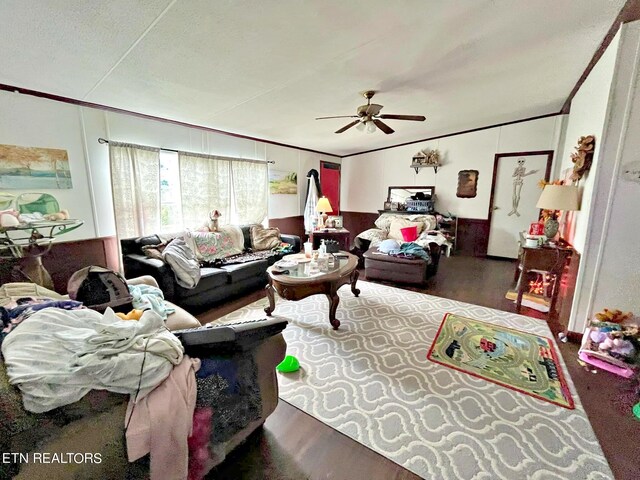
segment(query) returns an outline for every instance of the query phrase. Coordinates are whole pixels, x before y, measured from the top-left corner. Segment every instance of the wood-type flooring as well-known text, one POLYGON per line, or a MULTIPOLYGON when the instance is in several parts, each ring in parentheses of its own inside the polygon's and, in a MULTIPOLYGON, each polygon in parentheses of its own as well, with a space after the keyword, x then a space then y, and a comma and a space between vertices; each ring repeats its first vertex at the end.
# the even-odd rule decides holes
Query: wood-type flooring
MULTIPOLYGON (((281 400, 274 413, 268 418, 263 427, 253 434, 246 442, 231 453, 224 462, 208 475, 206 479, 265 479, 400 480, 420 478, 409 471, 281 400)), ((630 410, 633 404, 638 401, 638 380, 626 380, 603 371, 593 372, 577 363, 578 344, 560 343, 560 349, 581 400, 616 478, 622 480, 640 478, 640 422, 633 417, 630 410)), ((442 257, 438 274, 421 287, 394 285, 416 291, 515 313, 515 305, 504 297, 507 290, 512 287, 515 264, 510 261, 463 256, 442 257)), ((209 322, 264 297, 264 292, 258 291, 201 314, 197 317, 203 322, 209 322)), ((555 336, 565 329, 567 319, 554 316, 547 320, 546 315, 524 307, 521 313, 548 321, 555 336)), ((565 293, 561 288, 557 310, 567 312, 569 308, 561 308, 565 293)), ((360 278, 366 280, 363 269, 360 278)))

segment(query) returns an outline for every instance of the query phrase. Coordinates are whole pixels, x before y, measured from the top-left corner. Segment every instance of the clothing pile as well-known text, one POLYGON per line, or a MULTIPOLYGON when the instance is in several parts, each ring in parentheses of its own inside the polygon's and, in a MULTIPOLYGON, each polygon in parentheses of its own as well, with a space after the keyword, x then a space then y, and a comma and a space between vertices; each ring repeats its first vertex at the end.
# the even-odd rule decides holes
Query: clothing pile
POLYGON ((20 387, 25 408, 32 412, 40 413, 78 401, 92 389, 135 395, 142 397, 164 380, 182 359, 183 348, 179 340, 167 330, 161 317, 153 311, 146 311, 138 321, 129 322, 120 320, 110 308, 103 314, 87 309, 66 310, 58 308, 45 308, 35 312, 3 339, 2 352, 10 383, 20 387))

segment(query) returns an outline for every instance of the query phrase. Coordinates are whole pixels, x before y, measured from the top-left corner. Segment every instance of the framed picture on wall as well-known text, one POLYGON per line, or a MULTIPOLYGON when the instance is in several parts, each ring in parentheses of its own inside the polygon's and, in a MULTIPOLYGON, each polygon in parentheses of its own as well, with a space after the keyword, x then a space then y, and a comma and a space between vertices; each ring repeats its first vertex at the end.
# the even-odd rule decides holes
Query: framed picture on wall
POLYGON ((458 172, 458 182, 457 187, 456 196, 460 198, 472 198, 476 197, 477 193, 477 183, 479 172, 478 170, 463 170, 458 172))

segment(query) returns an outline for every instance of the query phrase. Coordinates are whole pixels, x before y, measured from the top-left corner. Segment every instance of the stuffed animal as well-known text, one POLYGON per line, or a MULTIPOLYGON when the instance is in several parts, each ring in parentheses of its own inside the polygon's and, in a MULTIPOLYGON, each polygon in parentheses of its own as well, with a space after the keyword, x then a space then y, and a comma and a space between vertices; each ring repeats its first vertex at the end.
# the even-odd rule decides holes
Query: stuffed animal
POLYGON ((633 316, 632 312, 623 313, 620 309, 610 310, 606 308, 600 312, 595 314, 595 319, 601 322, 621 323, 633 316))
POLYGON ((134 309, 132 310, 126 314, 120 312, 116 312, 115 315, 119 317, 120 319, 125 320, 139 320, 144 312, 144 310, 138 309, 134 309))
POLYGON ((0 227, 9 227, 16 226, 20 224, 18 217, 19 216, 19 212, 15 210, 4 210, 0 212, 0 227))
POLYGON ((44 215, 44 218, 49 221, 55 221, 66 220, 70 218, 69 216, 69 212, 66 210, 60 210, 59 212, 50 214, 44 215))
POLYGON ((221 215, 221 213, 217 210, 212 210, 209 214, 210 219, 208 223, 208 227, 211 232, 217 232, 218 230, 218 220, 221 215))

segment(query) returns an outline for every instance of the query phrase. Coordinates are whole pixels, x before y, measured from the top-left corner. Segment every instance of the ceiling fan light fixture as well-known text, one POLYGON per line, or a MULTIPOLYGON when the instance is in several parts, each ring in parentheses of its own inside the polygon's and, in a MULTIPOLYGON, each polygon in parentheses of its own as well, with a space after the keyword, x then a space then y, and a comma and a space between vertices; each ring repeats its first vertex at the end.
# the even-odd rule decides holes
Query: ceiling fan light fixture
POLYGON ((368 123, 367 121, 367 127, 366 131, 370 134, 375 133, 376 129, 376 126, 374 122, 373 121, 369 121, 368 123))
POLYGON ((367 122, 365 122, 360 121, 356 127, 356 129, 360 131, 364 131, 366 127, 365 123, 367 122))

